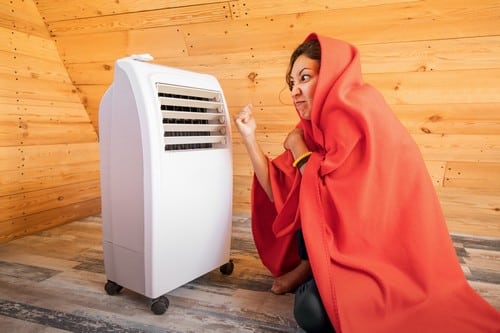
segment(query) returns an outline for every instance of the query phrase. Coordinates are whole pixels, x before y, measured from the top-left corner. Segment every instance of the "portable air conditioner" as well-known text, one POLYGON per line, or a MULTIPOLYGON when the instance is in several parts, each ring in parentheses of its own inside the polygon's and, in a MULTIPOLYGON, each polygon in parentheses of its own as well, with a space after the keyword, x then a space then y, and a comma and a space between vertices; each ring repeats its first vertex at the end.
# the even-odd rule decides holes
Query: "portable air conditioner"
POLYGON ((139 55, 116 60, 113 82, 102 97, 99 112, 100 161, 104 266, 107 280, 104 290, 111 295, 116 294, 124 287, 152 299, 151 310, 157 314, 164 313, 169 305, 166 293, 216 268, 225 274, 231 274, 234 265, 229 258, 231 237, 232 205, 232 159, 229 116, 223 93, 217 80, 212 76, 149 63, 150 55, 139 55))

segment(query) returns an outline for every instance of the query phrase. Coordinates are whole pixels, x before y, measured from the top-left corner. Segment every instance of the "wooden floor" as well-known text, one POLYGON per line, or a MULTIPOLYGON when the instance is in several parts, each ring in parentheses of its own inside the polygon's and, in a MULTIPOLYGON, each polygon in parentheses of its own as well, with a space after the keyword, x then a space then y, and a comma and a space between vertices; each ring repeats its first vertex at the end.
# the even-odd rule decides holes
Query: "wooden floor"
MULTIPOLYGON (((236 265, 233 274, 226 276, 215 270, 167 294, 170 306, 164 315, 155 315, 149 310, 150 300, 126 289, 116 296, 108 296, 104 290, 105 279, 101 241, 101 217, 91 217, 1 245, 0 246, 0 332, 184 332, 303 332, 295 323, 292 312, 293 295, 276 296, 269 292, 272 279, 260 262, 251 237, 249 219, 244 217, 234 217, 231 257, 236 265)), ((500 310, 500 240, 453 235, 453 240, 462 266, 471 285, 496 308, 500 310)))

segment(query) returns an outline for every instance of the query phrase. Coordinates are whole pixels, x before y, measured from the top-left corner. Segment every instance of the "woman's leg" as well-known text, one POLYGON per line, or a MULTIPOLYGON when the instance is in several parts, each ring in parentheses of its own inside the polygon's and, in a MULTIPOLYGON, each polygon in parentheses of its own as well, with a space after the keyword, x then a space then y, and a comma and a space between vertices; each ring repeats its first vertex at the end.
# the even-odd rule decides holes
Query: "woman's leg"
POLYGON ((297 322, 307 333, 334 333, 335 331, 324 308, 315 282, 313 278, 311 278, 297 289, 295 297, 294 311, 294 315, 297 322))
POLYGON ((276 294, 284 294, 288 292, 292 292, 311 277, 312 273, 305 244, 301 230, 297 230, 298 253, 300 258, 302 259, 298 266, 291 271, 284 274, 276 278, 275 279, 271 289, 272 292, 276 294))
POLYGON ((311 276, 311 269, 310 264, 308 260, 301 260, 298 266, 292 270, 276 278, 275 279, 271 288, 271 292, 278 295, 284 294, 288 292, 293 292, 311 276))

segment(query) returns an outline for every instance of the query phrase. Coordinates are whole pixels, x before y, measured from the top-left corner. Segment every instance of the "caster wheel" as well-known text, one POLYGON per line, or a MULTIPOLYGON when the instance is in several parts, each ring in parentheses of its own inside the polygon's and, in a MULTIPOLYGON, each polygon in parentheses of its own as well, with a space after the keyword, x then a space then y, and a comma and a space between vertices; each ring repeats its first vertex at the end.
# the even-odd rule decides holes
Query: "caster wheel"
POLYGON ((106 284, 105 285, 105 291, 106 291, 108 295, 115 295, 120 292, 123 288, 123 287, 119 285, 112 281, 108 280, 106 284))
POLYGON ((234 269, 234 264, 232 260, 229 261, 229 262, 221 266, 220 267, 220 272, 225 275, 231 275, 234 269))
POLYGON ((169 306, 169 302, 168 298, 164 296, 160 296, 152 301, 151 308, 151 310, 154 314, 159 315, 165 313, 169 306))

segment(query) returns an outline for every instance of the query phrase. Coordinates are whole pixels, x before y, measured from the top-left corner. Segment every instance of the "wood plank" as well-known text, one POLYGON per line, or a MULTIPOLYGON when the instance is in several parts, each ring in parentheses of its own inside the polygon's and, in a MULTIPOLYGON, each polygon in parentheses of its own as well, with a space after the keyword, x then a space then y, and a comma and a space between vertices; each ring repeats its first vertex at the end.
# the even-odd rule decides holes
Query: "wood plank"
POLYGON ((251 189, 252 179, 251 177, 235 176, 234 181, 237 186, 235 186, 235 190, 233 193, 233 201, 234 207, 233 205, 234 212, 239 214, 243 213, 250 214, 251 200, 251 189))
POLYGON ((447 38, 435 40, 420 40, 405 42, 395 42, 391 43, 383 42, 358 46, 360 55, 363 73, 376 73, 438 71, 469 70, 497 68, 500 55, 500 35, 495 36, 460 38, 447 38))
POLYGON ((181 27, 185 35, 189 55, 220 54, 261 50, 292 49, 302 41, 311 31, 311 23, 314 23, 314 31, 329 36, 334 32, 335 38, 349 41, 357 45, 386 42, 406 42, 418 40, 447 39, 486 36, 498 36, 500 29, 497 23, 499 9, 495 0, 485 0, 477 2, 472 6, 466 1, 441 0, 434 2, 430 5, 426 2, 401 3, 341 9, 334 9, 305 13, 300 15, 290 14, 263 18, 188 25, 181 27))
POLYGON ((426 165, 428 171, 434 185, 434 187, 439 187, 443 186, 443 183, 446 165, 446 161, 430 161, 426 160, 428 161, 424 161, 426 165))
POLYGON ((29 101, 25 100, 20 101, 14 97, 12 98, 5 97, 0 99, 0 103, 2 106, 2 112, 0 115, 0 122, 14 122, 18 121, 37 122, 76 123, 74 122, 85 123, 89 123, 90 121, 89 117, 81 103, 74 103, 55 101, 41 101, 33 100, 29 101))
MULTIPOLYGON (((74 0, 69 3, 63 0, 42 0, 35 3, 47 22, 51 22, 104 15, 113 15, 125 13, 191 6, 205 4, 214 3, 214 0, 184 0, 180 6, 178 1, 172 0, 122 0, 118 2, 103 3, 102 1, 94 0, 87 1, 83 0, 74 0)), ((307 1, 307 2, 296 0, 287 1, 283 0, 274 1, 271 3, 262 0, 244 1, 229 1, 231 9, 231 14, 234 19, 252 17, 259 17, 273 15, 277 11, 288 14, 293 13, 301 13, 309 11, 355 7, 360 7, 368 5, 376 5, 388 3, 414 2, 415 1, 393 0, 366 0, 362 2, 351 0, 341 0, 333 2, 322 0, 307 1)), ((220 4, 229 2, 219 1, 220 4)))
POLYGON ((49 38, 48 31, 36 6, 34 1, 4 1, 0 3, 0 28, 14 29, 23 32, 40 37, 49 38))
POLYGON ((250 160, 246 152, 239 152, 239 153, 233 150, 233 180, 236 176, 240 176, 251 177, 253 174, 253 168, 250 160))
POLYGON ((52 167, 25 168, 21 168, 0 173, 0 197, 3 196, 63 186, 79 182, 83 182, 95 180, 99 180, 99 161, 91 161, 77 164, 72 164, 56 165, 52 167))
MULTIPOLYGON (((467 255, 464 259, 471 271, 481 272, 481 274, 485 275, 489 274, 494 276, 500 273, 498 271, 500 260, 500 256, 498 252, 490 250, 478 249, 471 248, 467 250, 467 255)), ((495 280, 490 282, 496 282, 495 280)))
POLYGON ((91 124, 86 122, 84 123, 64 123, 56 121, 42 122, 18 120, 17 122, 13 121, 0 122, 0 146, 42 145, 53 144, 89 142, 93 142, 97 140, 97 136, 95 131, 91 124))
POLYGON ((15 170, 20 167, 21 163, 21 155, 19 147, 0 147, 0 172, 15 170))
POLYGON ((242 204, 234 202, 233 205, 233 212, 240 214, 250 214, 249 211, 249 205, 247 204, 242 204))
POLYGON ((448 227, 452 232, 477 235, 481 236, 500 237, 500 211, 499 202, 500 192, 486 192, 482 190, 472 189, 462 189, 456 188, 442 187, 436 189, 447 221, 448 227))
MULTIPOLYGON (((36 3, 38 9, 43 15, 46 22, 52 22, 108 15, 106 16, 134 12, 149 11, 201 5, 206 4, 212 4, 217 1, 209 0, 183 0, 181 6, 178 0, 124 0, 107 2, 103 2, 99 0, 73 0, 69 2, 66 0, 37 0, 36 3)), ((218 1, 221 4, 226 2, 218 1)))
POLYGON ((493 69, 454 71, 443 71, 400 73, 368 74, 364 76, 367 83, 374 85, 382 93, 389 104, 452 104, 469 103, 500 103, 500 69, 492 68, 493 69))
POLYGON ((100 185, 98 179, 92 181, 82 182, 64 186, 10 195, 0 197, 0 221, 9 220, 26 216, 45 211, 62 207, 97 198, 100 196, 100 185))
POLYGON ((15 332, 16 330, 20 332, 27 332, 50 333, 64 333, 64 331, 58 331, 56 328, 48 327, 40 323, 34 323, 26 321, 22 321, 15 318, 11 318, 3 316, 2 321, 2 329, 8 332, 15 332))
POLYGON ((162 27, 143 30, 135 30, 112 32, 105 32, 94 34, 67 36, 58 37, 56 41, 61 57, 65 63, 84 63, 100 61, 109 62, 113 62, 117 59, 135 54, 149 53, 156 57, 167 57, 184 56, 187 54, 185 42, 182 34, 178 28, 174 27, 162 27), (166 43, 159 42, 159 40, 168 41, 168 48, 166 43))
POLYGON ((281 95, 286 96, 287 100, 289 100, 289 91, 286 85, 284 78, 276 79, 259 79, 258 76, 255 80, 227 79, 221 79, 219 82, 224 92, 228 104, 231 106, 235 105, 240 106, 250 103, 254 105, 254 107, 267 106, 278 106, 282 103, 281 95))
POLYGON ((234 160, 236 161, 233 165, 233 192, 237 192, 239 186, 248 186, 250 180, 253 176, 253 167, 249 158, 246 153, 240 153, 234 155, 234 160), (242 184, 241 179, 245 179, 242 184), (238 178, 241 181, 237 181, 238 178))
POLYGON ((483 298, 487 299, 489 303, 493 305, 497 310, 500 309, 500 285, 495 283, 487 283, 479 281, 470 281, 469 283, 473 289, 477 291, 483 298))
POLYGON ((0 27, 0 51, 5 51, 43 59, 55 61, 59 59, 59 55, 56 48, 54 41, 50 39, 50 36, 42 37, 32 34, 20 31, 14 28, 10 29, 0 27))
POLYGON ((218 3, 213 3, 162 9, 157 9, 153 11, 141 11, 110 15, 101 15, 93 17, 53 22, 48 22, 48 28, 52 37, 58 38, 62 36, 70 36, 78 34, 94 34, 106 32, 107 33, 111 32, 166 27, 209 22, 227 21, 231 16, 229 7, 226 2, 220 2, 218 3))
POLYGON ((13 276, 17 276, 22 275, 26 279, 35 282, 40 282, 45 280, 61 272, 58 271, 44 268, 40 268, 32 266, 6 262, 0 261, 0 266, 3 274, 13 276))
POLYGON ((266 138, 265 136, 261 135, 259 140, 262 144, 261 145, 263 151, 268 157, 272 159, 275 158, 283 152, 283 149, 282 144, 283 140, 281 137, 278 139, 274 139, 274 137, 266 138))
POLYGON ((115 61, 111 61, 107 62, 100 62, 78 63, 67 63, 66 67, 68 71, 71 75, 71 79, 76 86, 87 85, 104 85, 109 86, 113 82, 115 61))
POLYGON ((95 215, 100 213, 101 207, 100 197, 88 200, 79 202, 64 206, 42 211, 36 213, 7 220, 0 220, 0 244, 8 242, 40 231, 49 229, 62 224, 84 218, 90 215, 95 215))
POLYGON ((95 128, 97 132, 98 130, 99 108, 101 100, 104 94, 109 87, 109 85, 79 85, 77 88, 81 95, 83 104, 85 107, 91 121, 95 128))
POLYGON ((44 80, 71 83, 66 69, 58 58, 57 61, 43 59, 12 52, 0 51, 0 73, 14 75, 17 77, 23 77, 34 78, 44 80))
POLYGON ((68 164, 76 164, 94 161, 99 161, 99 148, 97 142, 93 142, 83 143, 79 142, 74 144, 65 144, 47 145, 41 146, 37 145, 29 146, 20 146, 0 147, 0 172, 4 172, 21 169, 34 169, 43 167, 50 168, 61 165, 68 164))
POLYGON ((63 82, 49 81, 36 78, 20 77, 13 75, 0 74, 0 96, 11 97, 15 97, 19 99, 30 99, 51 100, 65 102, 72 102, 76 103, 80 101, 80 98, 74 86, 68 82, 63 82))
POLYGON ((263 0, 244 1, 240 0, 234 0, 229 2, 231 3, 232 17, 236 19, 263 17, 276 15, 276 13, 280 13, 280 15, 289 14, 301 14, 309 12, 347 8, 357 8, 361 7, 394 3, 417 2, 409 0, 407 1, 401 0, 367 0, 363 1, 349 0, 339 0, 335 1, 321 0, 306 1, 300 0, 275 0, 271 1, 263 0))
POLYGON ((425 160, 436 160, 472 162, 478 162, 482 163, 489 162, 496 163, 500 162, 500 135, 462 135, 458 134, 454 135, 418 134, 413 134, 412 136, 419 147, 425 160))
POLYGON ((392 107, 398 117, 409 131, 414 134, 428 133, 441 134, 485 135, 494 135, 500 133, 500 104, 496 103, 483 104, 479 103, 477 104, 429 104, 431 105, 400 104, 392 105, 392 107))
POLYGON ((475 189, 480 189, 484 191, 499 191, 500 187, 500 163, 489 163, 467 162, 462 162, 448 161, 446 164, 443 186, 448 187, 470 188, 475 189))

